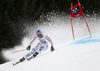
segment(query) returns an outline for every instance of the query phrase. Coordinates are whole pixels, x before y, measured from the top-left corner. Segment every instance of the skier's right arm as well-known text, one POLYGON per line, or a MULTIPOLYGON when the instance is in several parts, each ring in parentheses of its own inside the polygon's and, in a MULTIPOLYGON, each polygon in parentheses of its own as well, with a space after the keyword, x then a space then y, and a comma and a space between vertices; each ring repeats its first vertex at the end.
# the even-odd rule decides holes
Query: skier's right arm
POLYGON ((34 41, 37 37, 37 36, 34 38, 33 39, 30 43, 26 49, 29 50, 31 49, 31 46, 34 41))

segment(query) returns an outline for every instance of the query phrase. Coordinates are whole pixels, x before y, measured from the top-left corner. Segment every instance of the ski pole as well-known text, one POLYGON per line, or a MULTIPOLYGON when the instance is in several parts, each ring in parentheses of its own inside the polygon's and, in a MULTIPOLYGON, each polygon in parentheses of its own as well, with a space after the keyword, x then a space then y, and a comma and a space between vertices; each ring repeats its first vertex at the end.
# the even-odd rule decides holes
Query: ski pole
POLYGON ((12 52, 10 53, 15 53, 27 50, 25 49, 21 50, 20 50, 12 52))

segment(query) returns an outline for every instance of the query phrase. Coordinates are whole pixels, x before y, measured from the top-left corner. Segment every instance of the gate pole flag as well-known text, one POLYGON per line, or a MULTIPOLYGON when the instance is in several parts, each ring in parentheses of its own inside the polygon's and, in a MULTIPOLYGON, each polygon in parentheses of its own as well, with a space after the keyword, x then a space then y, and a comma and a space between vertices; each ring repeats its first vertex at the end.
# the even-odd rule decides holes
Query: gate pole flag
POLYGON ((91 33, 87 22, 84 14, 81 6, 79 0, 77 0, 78 2, 78 4, 74 6, 71 4, 70 17, 71 15, 71 25, 73 37, 73 40, 75 40, 73 28, 72 21, 72 17, 75 18, 80 17, 78 16, 82 14, 84 18, 89 32, 89 33, 91 37, 91 33))

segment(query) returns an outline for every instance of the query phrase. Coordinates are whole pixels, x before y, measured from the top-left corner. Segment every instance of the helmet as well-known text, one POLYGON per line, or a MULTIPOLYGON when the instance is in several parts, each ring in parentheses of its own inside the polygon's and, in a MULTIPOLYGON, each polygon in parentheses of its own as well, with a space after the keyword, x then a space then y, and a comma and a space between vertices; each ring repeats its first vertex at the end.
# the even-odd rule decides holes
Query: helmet
POLYGON ((41 30, 37 30, 36 32, 37 36, 38 34, 42 34, 42 31, 41 30))

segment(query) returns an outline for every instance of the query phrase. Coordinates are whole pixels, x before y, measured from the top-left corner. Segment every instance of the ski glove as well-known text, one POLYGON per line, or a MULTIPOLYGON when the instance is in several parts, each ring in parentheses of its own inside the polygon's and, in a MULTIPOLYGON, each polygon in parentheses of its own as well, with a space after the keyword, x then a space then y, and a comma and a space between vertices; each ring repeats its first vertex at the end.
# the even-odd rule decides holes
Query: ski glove
POLYGON ((31 48, 31 46, 28 46, 26 49, 29 51, 31 48))
POLYGON ((54 49, 52 45, 51 47, 51 51, 54 51, 54 49))

